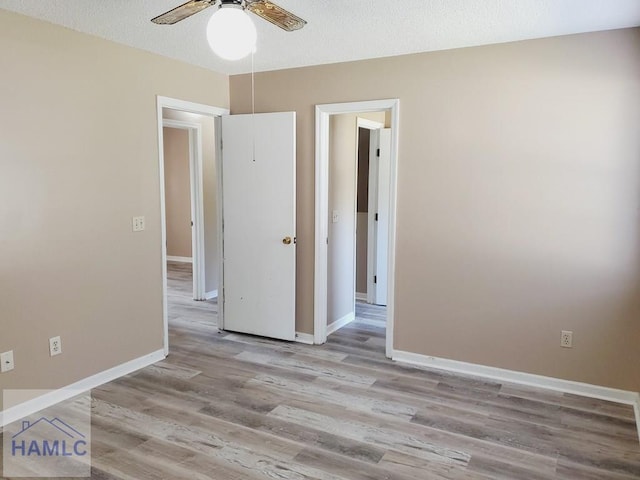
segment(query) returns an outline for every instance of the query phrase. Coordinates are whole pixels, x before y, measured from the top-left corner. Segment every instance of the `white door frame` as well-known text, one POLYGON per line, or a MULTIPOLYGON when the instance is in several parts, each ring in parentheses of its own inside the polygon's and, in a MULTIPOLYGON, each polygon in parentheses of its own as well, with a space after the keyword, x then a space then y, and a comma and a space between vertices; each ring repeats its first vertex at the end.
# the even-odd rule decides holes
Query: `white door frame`
POLYGON ((193 276, 193 300, 205 300, 204 238, 204 216, 203 193, 203 169, 201 124, 169 119, 163 119, 163 127, 186 130, 189 136, 189 167, 190 189, 192 254, 193 276))
POLYGON ((396 214, 397 188, 397 168, 399 124, 399 99, 387 99, 370 101, 316 105, 316 149, 315 172, 315 254, 314 277, 314 343, 319 344, 325 343, 327 338, 327 274, 328 252, 327 245, 328 233, 329 141, 329 123, 331 115, 350 113, 362 113, 389 110, 391 114, 391 172, 389 234, 388 283, 388 295, 386 333, 386 356, 391 357, 393 353, 393 338, 394 316, 396 214))
POLYGON ((375 133, 384 128, 384 124, 357 117, 357 127, 370 130, 371 140, 370 138, 368 195, 367 252, 367 285, 366 302, 372 304, 374 300, 374 289, 375 287, 372 273, 375 271, 375 236, 376 232, 375 225, 375 218, 377 202, 377 163, 370 161, 376 158, 376 152, 372 145, 380 143, 375 133))
MULTIPOLYGON (((229 114, 229 109, 222 108, 165 97, 158 95, 156 100, 157 112, 157 118, 160 202, 161 236, 162 288, 163 306, 162 304, 164 353, 168 356, 169 350, 168 309, 167 294, 167 268, 165 190, 164 160, 163 113, 164 108, 214 117, 216 125, 216 150, 217 192, 218 214, 217 225, 219 269, 219 297, 218 304, 219 308, 218 317, 219 328, 223 328, 223 303, 223 296, 224 288, 223 284, 222 225, 222 191, 221 164, 220 123, 218 117, 229 114)), ((200 186, 202 177, 200 173, 200 186)), ((203 249, 204 241, 201 242, 203 249)))

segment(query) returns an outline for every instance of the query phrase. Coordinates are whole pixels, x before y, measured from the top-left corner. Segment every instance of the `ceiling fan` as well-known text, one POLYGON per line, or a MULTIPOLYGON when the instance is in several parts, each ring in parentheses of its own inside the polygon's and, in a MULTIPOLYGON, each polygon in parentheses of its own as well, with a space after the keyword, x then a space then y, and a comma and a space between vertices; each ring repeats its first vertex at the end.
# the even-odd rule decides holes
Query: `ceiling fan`
POLYGON ((154 23, 162 25, 172 25, 193 15, 207 8, 215 5, 219 3, 221 7, 226 6, 239 6, 255 14, 288 32, 302 29, 307 22, 301 18, 268 0, 191 0, 150 20, 154 23))

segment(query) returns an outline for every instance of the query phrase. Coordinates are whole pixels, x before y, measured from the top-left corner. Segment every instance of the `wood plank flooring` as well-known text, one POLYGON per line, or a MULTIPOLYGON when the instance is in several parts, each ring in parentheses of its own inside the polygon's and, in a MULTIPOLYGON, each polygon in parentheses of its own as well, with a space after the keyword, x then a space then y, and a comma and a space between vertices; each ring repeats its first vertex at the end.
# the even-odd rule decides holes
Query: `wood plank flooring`
POLYGON ((397 364, 384 358, 384 310, 359 303, 356 321, 332 335, 324 346, 308 346, 218 331, 215 322, 217 302, 192 302, 190 265, 169 264, 170 356, 164 361, 92 391, 92 478, 108 480, 142 479, 297 480, 433 480, 543 479, 628 480, 640 478, 640 447, 632 407, 614 403, 397 364))

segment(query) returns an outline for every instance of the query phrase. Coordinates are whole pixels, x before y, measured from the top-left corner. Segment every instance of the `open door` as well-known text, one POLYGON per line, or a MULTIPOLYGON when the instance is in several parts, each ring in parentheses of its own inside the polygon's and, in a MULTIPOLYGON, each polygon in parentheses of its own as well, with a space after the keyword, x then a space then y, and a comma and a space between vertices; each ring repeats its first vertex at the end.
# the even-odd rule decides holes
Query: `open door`
POLYGON ((387 292, 389 224, 390 204, 390 170, 391 148, 391 128, 379 129, 379 146, 374 180, 376 184, 376 205, 374 227, 374 283, 373 287, 374 293, 373 303, 379 305, 387 305, 387 292))
POLYGON ((221 298, 225 305, 222 329, 286 340, 295 341, 296 187, 295 112, 222 116, 222 184, 223 206, 223 265, 224 287, 221 298))

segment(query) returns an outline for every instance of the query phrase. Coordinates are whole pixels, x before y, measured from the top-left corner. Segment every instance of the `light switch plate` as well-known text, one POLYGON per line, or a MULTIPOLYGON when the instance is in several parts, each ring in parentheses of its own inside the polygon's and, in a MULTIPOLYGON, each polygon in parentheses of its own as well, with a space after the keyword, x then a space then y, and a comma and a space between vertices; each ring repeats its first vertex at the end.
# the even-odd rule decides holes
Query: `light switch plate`
POLYGON ((145 217, 143 216, 139 216, 137 217, 133 217, 132 220, 132 229, 134 232, 138 232, 146 230, 145 229, 145 217))
POLYGON ((13 370, 15 366, 14 361, 14 356, 12 350, 0 354, 0 371, 3 373, 13 370))
POLYGON ((339 214, 337 210, 333 210, 332 213, 332 223, 337 223, 339 219, 339 214))

